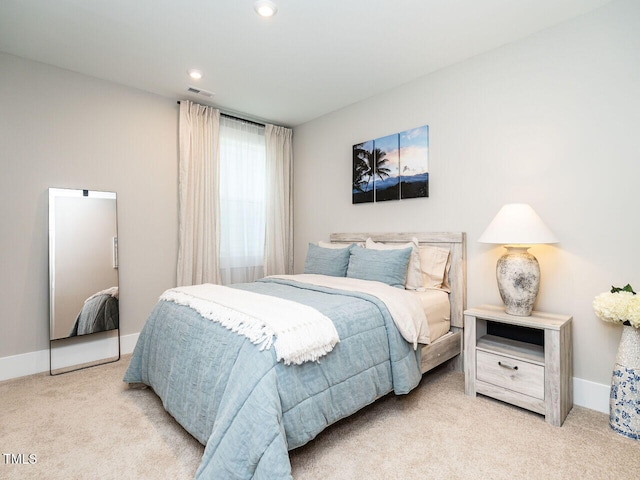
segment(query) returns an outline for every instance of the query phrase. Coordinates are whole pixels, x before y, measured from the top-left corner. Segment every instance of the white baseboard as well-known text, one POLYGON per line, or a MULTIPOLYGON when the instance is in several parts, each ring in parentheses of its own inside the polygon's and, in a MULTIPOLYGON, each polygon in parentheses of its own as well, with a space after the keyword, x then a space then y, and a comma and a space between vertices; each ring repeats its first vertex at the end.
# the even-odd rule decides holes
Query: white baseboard
POLYGON ((605 385, 573 377, 573 388, 574 404, 604 413, 609 413, 609 409, 610 385, 605 385))
MULTIPOLYGON (((70 340, 55 341, 51 357, 53 370, 82 364, 108 358, 117 357, 118 350, 117 343, 117 336, 111 332, 103 334, 96 334, 84 337, 77 337, 70 340)), ((0 358, 0 381, 50 371, 50 353, 48 349, 18 355, 0 358)), ((139 335, 139 333, 121 336, 121 354, 132 353, 139 335)))
MULTIPOLYGON (((90 336, 80 343, 57 346, 52 357, 54 369, 63 368, 117 355, 117 338, 113 335, 106 338, 101 338, 90 336)), ((34 374, 49 371, 49 349, 24 354, 0 358, 0 381, 34 374)), ((573 377, 574 404, 580 406, 605 413, 609 413, 609 403, 610 385, 605 385, 573 377)), ((132 353, 137 341, 139 333, 121 336, 121 354, 132 353)))

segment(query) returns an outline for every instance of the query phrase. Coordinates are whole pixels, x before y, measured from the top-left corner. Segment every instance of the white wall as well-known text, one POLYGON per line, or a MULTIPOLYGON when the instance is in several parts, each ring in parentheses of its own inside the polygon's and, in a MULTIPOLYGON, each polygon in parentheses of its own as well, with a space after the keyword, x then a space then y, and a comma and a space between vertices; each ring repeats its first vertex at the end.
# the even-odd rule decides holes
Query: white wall
POLYGON ((332 231, 463 231, 468 233, 468 306, 484 303, 501 304, 495 280, 495 264, 503 249, 477 243, 477 239, 503 204, 510 202, 529 202, 560 240, 556 246, 537 246, 531 249, 541 264, 542 284, 536 307, 540 310, 573 315, 574 376, 578 379, 608 386, 622 327, 602 323, 592 312, 591 302, 596 293, 630 282, 640 291, 640 223, 638 217, 640 166, 639 147, 640 109, 640 2, 621 0, 579 18, 436 73, 298 127, 294 131, 295 175, 295 263, 297 273, 303 268, 308 242, 327 238, 332 231), (351 205, 351 145, 426 124, 430 126, 430 198, 375 204, 351 205))
MULTIPOLYGON (((0 53, 0 225, 0 367, 28 362, 30 352, 41 352, 49 348, 48 263, 48 187, 117 191, 119 246, 120 313, 121 333, 126 336, 138 333, 161 292, 174 285, 177 245, 177 106, 175 101, 53 67, 0 53), (3 358, 27 354, 18 360, 2 362, 3 358)), ((38 364, 20 371, 30 373, 42 367, 38 364)), ((0 379, 11 376, 11 372, 0 372, 0 379)))

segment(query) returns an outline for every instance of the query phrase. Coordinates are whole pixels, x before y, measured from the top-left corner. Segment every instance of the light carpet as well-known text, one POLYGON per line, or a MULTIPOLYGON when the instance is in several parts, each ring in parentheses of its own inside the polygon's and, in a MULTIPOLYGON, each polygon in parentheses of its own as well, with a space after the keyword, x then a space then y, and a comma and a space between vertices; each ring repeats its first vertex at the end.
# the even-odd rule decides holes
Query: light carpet
MULTIPOLYGON (((540 416, 485 397, 472 398, 464 395, 464 379, 462 373, 439 369, 425 375, 419 387, 405 397, 387 396, 354 415, 328 428, 309 444, 290 452, 294 480, 361 479, 637 479, 640 471, 640 442, 628 439, 610 431, 607 415, 575 406, 562 427, 552 427, 540 416)), ((53 377, 42 374, 0 383, 0 479, 192 479, 205 448, 183 430, 163 408, 161 402, 151 389, 130 388, 121 381, 129 360, 127 356, 119 362, 53 377)))

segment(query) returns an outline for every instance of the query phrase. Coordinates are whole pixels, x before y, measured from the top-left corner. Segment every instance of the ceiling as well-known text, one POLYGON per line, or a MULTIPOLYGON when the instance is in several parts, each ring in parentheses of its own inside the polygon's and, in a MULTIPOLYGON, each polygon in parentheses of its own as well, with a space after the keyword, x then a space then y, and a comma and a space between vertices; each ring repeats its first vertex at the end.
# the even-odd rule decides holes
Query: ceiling
POLYGON ((252 0, 0 0, 0 51, 177 99, 185 98, 218 107, 227 112, 292 127, 378 94, 447 66, 511 42, 606 4, 612 0, 276 0, 279 10, 273 18, 261 18, 254 12, 252 0), (212 99, 186 93, 189 85, 216 93, 212 99), (197 81, 188 78, 187 69, 201 69, 205 76, 197 81))

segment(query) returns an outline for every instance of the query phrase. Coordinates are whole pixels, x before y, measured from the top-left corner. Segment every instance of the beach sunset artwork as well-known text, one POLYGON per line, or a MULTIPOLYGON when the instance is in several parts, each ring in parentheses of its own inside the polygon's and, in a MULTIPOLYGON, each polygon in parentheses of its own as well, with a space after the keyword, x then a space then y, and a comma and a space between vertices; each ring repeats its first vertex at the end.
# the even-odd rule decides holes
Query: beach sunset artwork
POLYGON ((400 174, 399 151, 399 138, 398 134, 394 134, 374 140, 373 163, 374 168, 375 198, 376 202, 391 200, 398 200, 400 197, 400 174))
POLYGON ((401 171, 400 174, 400 190, 402 199, 424 197, 429 197, 429 191, 428 154, 429 146, 429 129, 427 125, 407 130, 399 134, 399 159, 401 171))
POLYGON ((352 159, 353 165, 352 204, 425 197, 429 196, 428 154, 429 144, 428 134, 429 130, 427 125, 353 145, 352 159))
POLYGON ((354 145, 352 154, 353 162, 353 173, 352 200, 352 204, 374 202, 374 173, 372 169, 373 161, 373 140, 354 145))

